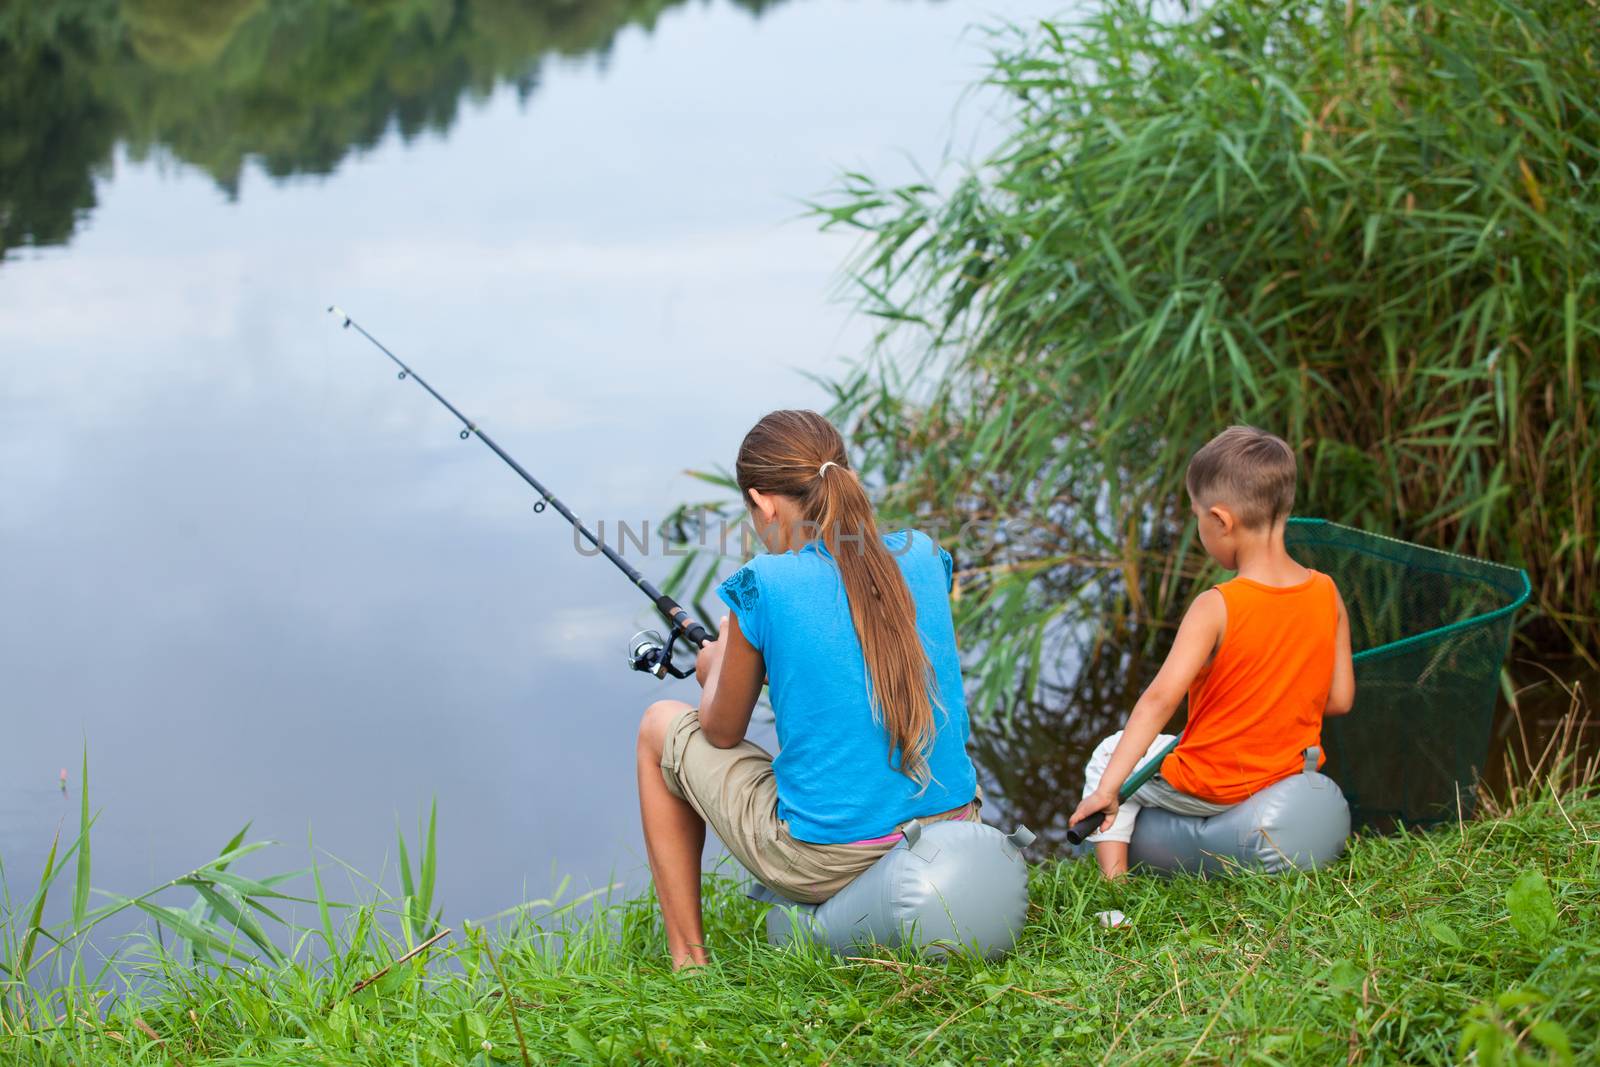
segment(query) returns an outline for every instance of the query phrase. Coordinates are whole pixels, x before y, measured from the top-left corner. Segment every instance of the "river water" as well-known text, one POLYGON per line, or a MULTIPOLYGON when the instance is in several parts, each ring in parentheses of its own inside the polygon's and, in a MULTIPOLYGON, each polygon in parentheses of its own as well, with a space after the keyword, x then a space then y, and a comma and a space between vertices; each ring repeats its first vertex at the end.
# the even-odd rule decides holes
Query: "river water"
MULTIPOLYGON (((652 698, 688 692, 624 669, 624 641, 650 618, 644 601, 602 561, 577 555, 569 529, 482 448, 459 440, 448 416, 323 310, 336 302, 403 355, 588 520, 653 522, 681 500, 718 495, 683 472, 728 464, 744 429, 766 409, 827 403, 803 372, 829 372, 863 351, 872 329, 837 298, 851 237, 820 232, 803 207, 848 168, 899 178, 999 135, 990 99, 963 96, 983 68, 992 2, 892 0, 656 3, 127 3, 33 4, 1 21, 0 104, 13 131, 0 154, 0 463, 0 852, 15 895, 36 877, 59 821, 74 826, 84 745, 90 768, 96 886, 137 892, 204 861, 242 825, 282 843, 256 870, 303 867, 309 842, 393 887, 393 837, 439 800, 439 895, 449 916, 479 916, 546 893, 566 874, 578 889, 645 878, 631 761, 637 714, 652 698)), ((1027 20, 1059 5, 1007 0, 1006 18, 1027 20)), ((633 553, 642 570, 661 578, 676 561, 633 553)))
MULTIPOLYGON (((576 553, 571 531, 481 446, 460 441, 450 417, 323 309, 336 302, 398 351, 588 520, 641 528, 680 502, 721 495, 685 472, 727 465, 748 424, 772 407, 827 405, 808 373, 835 373, 866 350, 874 328, 838 298, 852 237, 820 231, 804 205, 850 169, 906 180, 947 155, 965 159, 1000 136, 999 101, 967 90, 982 71, 993 4, 966 0, 806 0, 576 3, 74 0, 25 6, 0 24, 0 600, 0 851, 14 896, 35 878, 59 823, 74 824, 85 745, 95 808, 94 883, 122 893, 142 890, 199 864, 245 823, 283 846, 251 861, 258 872, 304 866, 309 843, 394 888, 394 837, 439 803, 439 896, 449 917, 479 917, 546 894, 570 874, 575 890, 645 881, 631 754, 638 713, 650 700, 694 691, 625 670, 624 641, 651 618, 644 602, 605 562, 576 553)), ((1059 832, 1087 749, 1127 708, 1155 664, 1112 649, 975 740, 997 819, 1059 832)), ((1004 16, 1017 22, 1055 13, 1058 3, 1006 0, 1004 16)), ((659 579, 677 563, 657 543, 633 562, 659 579)), ((332 884, 334 896, 371 895, 354 876, 332 884)))

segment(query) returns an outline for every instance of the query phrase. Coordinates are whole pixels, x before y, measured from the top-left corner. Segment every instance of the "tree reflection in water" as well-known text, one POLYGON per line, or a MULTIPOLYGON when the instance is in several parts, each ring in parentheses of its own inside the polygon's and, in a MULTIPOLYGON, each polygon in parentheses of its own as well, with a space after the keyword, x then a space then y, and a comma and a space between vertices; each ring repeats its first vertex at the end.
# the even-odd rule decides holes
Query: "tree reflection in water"
MULTIPOLYGON (((94 177, 108 168, 119 143, 136 159, 160 154, 204 170, 230 197, 237 194, 244 165, 254 159, 271 177, 331 173, 352 151, 373 146, 392 127, 405 139, 451 128, 464 98, 481 99, 505 84, 526 96, 535 90, 541 63, 549 56, 605 55, 627 26, 651 28, 662 14, 684 0, 46 0, 0 7, 0 258, 17 246, 64 243, 95 205, 94 177)), ((719 0, 757 15, 782 0, 719 0)))

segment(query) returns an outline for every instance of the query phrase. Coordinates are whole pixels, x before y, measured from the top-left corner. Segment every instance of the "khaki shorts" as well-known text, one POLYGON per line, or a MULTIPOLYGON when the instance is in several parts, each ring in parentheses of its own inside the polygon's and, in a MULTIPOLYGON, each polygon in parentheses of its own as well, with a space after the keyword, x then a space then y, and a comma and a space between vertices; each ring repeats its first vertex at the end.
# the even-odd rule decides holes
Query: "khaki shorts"
MULTIPOLYGON (((770 753, 748 740, 725 750, 712 745, 701 733, 697 710, 683 711, 668 727, 660 767, 669 792, 690 803, 738 861, 765 886, 796 902, 821 903, 837 893, 895 846, 896 841, 867 845, 809 843, 793 838, 777 815, 778 796, 770 753)), ((962 815, 975 818, 982 797, 954 812, 920 818, 925 823, 962 815)))

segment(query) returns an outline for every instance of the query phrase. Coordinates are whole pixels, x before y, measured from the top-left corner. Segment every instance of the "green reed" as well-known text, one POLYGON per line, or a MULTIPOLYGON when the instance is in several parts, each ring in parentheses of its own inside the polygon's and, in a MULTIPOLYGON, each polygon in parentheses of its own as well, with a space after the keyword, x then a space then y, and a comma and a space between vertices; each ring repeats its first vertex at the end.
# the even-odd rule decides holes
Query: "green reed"
POLYGON ((261 920, 262 915, 277 927, 283 922, 273 910, 275 903, 299 901, 276 888, 300 875, 300 871, 256 879, 228 870, 235 861, 267 847, 268 841, 245 842, 248 825, 225 844, 216 858, 134 897, 100 891, 107 902, 93 908, 91 831, 95 820, 89 801, 88 759, 85 751, 79 783, 79 817, 76 838, 62 851, 60 829, 55 835, 30 895, 20 899, 11 896, 10 868, 0 860, 0 1031, 23 1025, 56 1004, 61 988, 94 989, 117 979, 119 954, 90 946, 91 937, 123 913, 143 914, 154 937, 172 936, 177 940, 161 949, 171 959, 197 966, 262 957, 280 963, 285 957, 261 920), (59 919, 46 919, 51 895, 70 892, 68 915, 59 919), (193 893, 192 903, 182 907, 169 903, 174 893, 193 893))
POLYGON ((1537 591, 1531 640, 1592 649, 1600 636, 1600 135, 1593 74, 1600 59, 1600 18, 1592 5, 1470 0, 1455 4, 1214 2, 1185 15, 1112 0, 1086 19, 998 32, 989 82, 1009 100, 1009 137, 954 179, 893 186, 853 173, 816 208, 827 226, 863 232, 849 287, 883 324, 875 351, 833 386, 837 409, 890 513, 923 521, 1024 520, 1010 536, 963 541, 963 635, 986 652, 978 668, 986 702, 1005 702, 1046 663, 1051 622, 1100 614, 1169 621, 1204 566, 1187 524, 1181 482, 1188 455, 1222 426, 1245 421, 1283 433, 1303 457, 1298 511, 1530 568, 1537 591))

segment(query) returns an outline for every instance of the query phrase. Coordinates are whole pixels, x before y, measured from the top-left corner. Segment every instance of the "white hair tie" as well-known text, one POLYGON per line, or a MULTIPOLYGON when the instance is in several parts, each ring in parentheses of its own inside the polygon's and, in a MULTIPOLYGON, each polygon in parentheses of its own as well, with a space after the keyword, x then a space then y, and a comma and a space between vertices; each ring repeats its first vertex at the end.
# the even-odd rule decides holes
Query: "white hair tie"
POLYGON ((828 468, 838 466, 838 464, 833 461, 828 461, 823 463, 819 469, 819 478, 824 477, 828 468))

